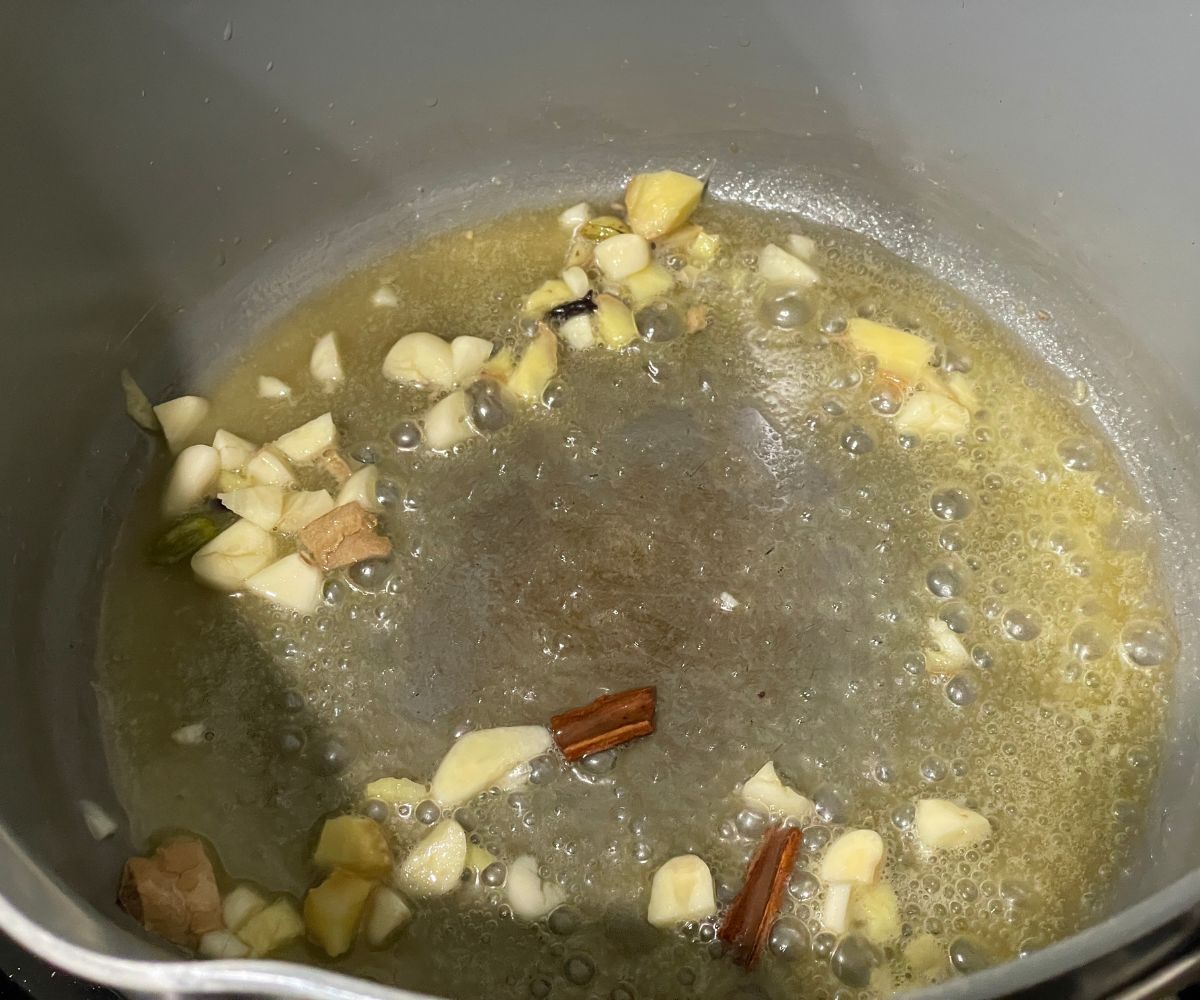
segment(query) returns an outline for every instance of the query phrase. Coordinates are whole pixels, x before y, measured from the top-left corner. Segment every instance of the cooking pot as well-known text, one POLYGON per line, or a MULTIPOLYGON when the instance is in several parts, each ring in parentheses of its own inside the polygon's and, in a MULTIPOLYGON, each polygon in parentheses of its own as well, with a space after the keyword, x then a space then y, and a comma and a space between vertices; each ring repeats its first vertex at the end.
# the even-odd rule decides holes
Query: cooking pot
POLYGON ((1196 962, 1186 955, 1163 969, 1200 922, 1200 769, 1197 752, 1200 484, 1195 433, 1200 429, 1200 131, 1194 127, 1200 21, 1187 5, 844 1, 837 4, 777 0, 506 4, 359 2, 73 3, 39 0, 7 5, 0 37, 5 139, 0 175, 5 207, 0 293, 4 329, 0 624, 9 693, 0 703, 0 927, 24 946, 78 975, 144 995, 230 992, 293 997, 397 997, 384 987, 282 962, 188 962, 144 935, 115 909, 114 876, 134 846, 121 833, 96 843, 80 818, 79 800, 94 800, 119 817, 102 750, 91 679, 101 578, 128 499, 152 453, 124 416, 117 374, 131 367, 154 398, 166 398, 309 289, 362 260, 436 228, 470 223, 519 204, 569 202, 646 165, 712 170, 712 196, 786 207, 872 234, 891 250, 960 286, 1053 365, 1090 386, 1086 404, 1114 439, 1148 506, 1161 512, 1161 550, 1184 654, 1173 692, 1158 781, 1137 856, 1114 887, 1108 919, 1030 957, 928 990, 929 996, 1102 995, 1158 968, 1150 989, 1168 989, 1196 962))

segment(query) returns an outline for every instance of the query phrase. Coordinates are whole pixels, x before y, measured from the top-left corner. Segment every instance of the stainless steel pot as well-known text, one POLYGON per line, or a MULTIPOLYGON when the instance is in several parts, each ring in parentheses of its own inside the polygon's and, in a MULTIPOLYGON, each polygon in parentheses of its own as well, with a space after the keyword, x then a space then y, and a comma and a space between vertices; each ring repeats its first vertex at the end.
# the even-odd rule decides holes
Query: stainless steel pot
POLYGON ((0 740, 6 765, 0 795, 0 927, 27 947, 82 976, 150 995, 225 992, 302 997, 397 996, 392 990, 282 963, 186 963, 135 931, 113 906, 113 875, 131 845, 118 836, 97 845, 81 823, 77 801, 91 798, 114 810, 89 682, 100 574, 127 496, 148 455, 123 416, 116 375, 131 366, 154 395, 164 395, 307 288, 366 255, 434 227, 486 216, 517 203, 576 196, 636 165, 714 165, 714 193, 798 207, 818 218, 870 231, 898 253, 958 282, 1068 375, 1087 376, 1095 415, 1114 435, 1148 503, 1162 509, 1163 550, 1185 652, 1173 703, 1162 772, 1138 862, 1115 888, 1110 919, 1030 958, 930 990, 930 996, 1101 995, 1161 964, 1195 928, 1200 900, 1197 634, 1200 388, 1200 132, 1194 127, 1200 18, 1182 4, 890 2, 788 3, 783 0, 572 3, 220 2, 199 5, 31 0, 6 6, 0 38, 5 140, 0 172, 5 207, 0 292, 4 332, 0 624, 9 695, 0 703, 0 740))

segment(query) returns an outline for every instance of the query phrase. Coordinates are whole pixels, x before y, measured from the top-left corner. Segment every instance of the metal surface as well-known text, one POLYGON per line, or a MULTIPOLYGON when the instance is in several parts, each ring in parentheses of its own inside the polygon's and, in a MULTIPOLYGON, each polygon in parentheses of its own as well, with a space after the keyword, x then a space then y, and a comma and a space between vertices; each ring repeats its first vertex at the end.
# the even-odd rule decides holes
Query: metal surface
POLYGON ((149 994, 236 992, 299 997, 397 996, 385 988, 282 963, 186 963, 134 931, 113 905, 113 874, 130 847, 120 836, 95 845, 78 816, 83 796, 116 810, 100 751, 90 676, 98 581, 124 501, 148 452, 122 416, 116 375, 131 366, 153 396, 165 395, 306 288, 362 257, 436 226, 483 217, 518 202, 571 197, 644 163, 715 164, 715 194, 798 206, 818 217, 875 233, 896 252, 956 281, 1065 371, 1089 376, 1097 416, 1114 434, 1149 503, 1162 509, 1164 551, 1185 650, 1157 793, 1139 863, 1119 885, 1111 919, 1028 959, 930 990, 929 996, 1099 996, 1164 961, 1193 930, 1200 896, 1200 772, 1197 767, 1197 551, 1200 316, 1200 133, 1190 127, 1200 20, 1184 4, 890 3, 680 2, 573 5, 353 3, 69 4, 28 0, 0 13, 0 77, 6 141, 0 164, 6 212, 0 243, 0 328, 4 334, 0 518, 0 629, 10 694, 0 704, 0 741, 7 769, 0 791, 0 926, 26 947, 83 976, 149 994))

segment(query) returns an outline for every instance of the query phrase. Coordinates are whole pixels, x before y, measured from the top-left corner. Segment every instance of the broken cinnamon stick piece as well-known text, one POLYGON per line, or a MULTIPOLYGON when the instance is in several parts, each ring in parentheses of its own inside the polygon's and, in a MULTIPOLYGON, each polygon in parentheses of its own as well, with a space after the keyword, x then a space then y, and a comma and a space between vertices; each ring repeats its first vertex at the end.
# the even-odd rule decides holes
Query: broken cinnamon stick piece
POLYGON ((734 961, 747 968, 753 966, 767 942, 773 925, 781 907, 784 893, 791 875, 802 834, 798 828, 775 827, 768 831, 748 867, 744 885, 734 900, 718 932, 718 936, 731 950, 734 961))
POLYGON ((650 686, 623 691, 604 696, 586 705, 552 716, 550 727, 556 744, 567 760, 572 763, 585 756, 618 746, 655 731, 656 687, 650 686))
POLYGON ((392 547, 389 539, 374 532, 378 521, 375 515, 365 510, 355 501, 337 507, 306 525, 298 534, 301 546, 322 569, 331 570, 371 558, 382 558, 390 555, 392 547))

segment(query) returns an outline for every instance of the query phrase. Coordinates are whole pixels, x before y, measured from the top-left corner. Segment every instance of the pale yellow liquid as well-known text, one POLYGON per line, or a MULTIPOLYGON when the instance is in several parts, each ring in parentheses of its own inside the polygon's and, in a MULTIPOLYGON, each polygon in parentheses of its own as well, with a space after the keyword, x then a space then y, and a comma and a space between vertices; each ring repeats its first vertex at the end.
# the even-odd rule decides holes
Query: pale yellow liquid
MULTIPOLYGON (((458 730, 538 722, 611 689, 657 684, 658 732, 617 752, 612 770, 596 775, 555 765, 553 779, 466 808, 478 840, 503 860, 531 852, 566 892, 577 925, 560 934, 510 918, 501 892, 474 884, 419 908, 411 927, 389 951, 356 950, 333 967, 406 987, 454 996, 717 996, 753 982, 775 995, 826 997, 846 988, 831 974, 818 897, 804 899, 805 872, 816 872, 822 830, 809 828, 784 914, 804 922, 817 950, 767 955, 748 975, 705 943, 712 926, 671 933, 645 923, 650 876, 670 856, 691 851, 706 859, 726 895, 737 888, 759 835, 735 788, 767 760, 827 812, 826 830, 868 826, 883 834, 905 930, 883 953, 876 989, 910 981, 903 944, 930 931, 947 947, 964 937, 991 963, 1046 944, 1095 919, 1132 843, 1152 777, 1171 662, 1137 668, 1120 651, 1137 621, 1169 633, 1152 553, 1133 530, 1148 523, 1107 445, 1088 424, 1068 388, 958 295, 863 240, 785 217, 720 206, 698 216, 724 239, 723 255, 696 293, 716 309, 708 330, 666 345, 562 355, 562 406, 518 413, 508 428, 444 456, 394 451, 387 430, 427 409, 432 396, 385 382, 379 363, 397 337, 417 329, 521 342, 516 313, 525 293, 560 270, 565 239, 550 211, 438 237, 388 259, 305 301, 212 380, 213 424, 262 442, 331 407, 348 451, 370 442, 401 499, 383 517, 397 550, 386 589, 345 593, 307 621, 201 588, 187 570, 147 567, 141 550, 156 529, 160 481, 149 482, 109 575, 100 684, 110 723, 110 758, 137 838, 180 827, 210 837, 229 876, 300 895, 316 876, 307 863, 314 828, 325 813, 360 806, 364 782, 388 774, 428 780, 458 730), (949 357, 966 357, 982 404, 967 441, 906 444, 869 402, 871 377, 824 322, 859 313, 931 334, 949 357), (760 321, 744 255, 800 229, 818 240, 814 317, 801 331, 768 330, 760 321), (964 800, 991 819, 995 837, 980 848, 932 859, 917 847, 904 812, 918 797, 964 800), (920 662, 929 617, 950 616, 981 663, 961 671, 976 698, 956 706, 920 662), (326 397, 306 375, 312 341, 336 330, 349 376, 346 389, 326 397), (950 487, 966 492, 971 513, 952 523, 933 515, 931 495, 950 487), (278 375, 298 390, 288 403, 257 399, 257 375, 278 375), (938 599, 925 580, 943 562, 959 577, 959 597, 938 599), (1015 610, 1040 623, 1035 640, 1011 639, 1003 622, 1015 610), (202 720, 213 737, 200 747, 177 746, 169 734, 202 720), (332 739, 350 763, 332 775, 320 760, 332 739), (1102 634, 1085 662, 1077 648, 1082 624, 1102 634), (866 432, 874 449, 853 455, 843 441, 866 432), (371 304, 381 284, 395 290, 397 308, 371 304), (717 604, 722 591, 742 602, 729 613, 717 604)), ((397 818, 391 830, 399 854, 423 828, 397 818)), ((325 963, 302 943, 284 956, 325 963)))

